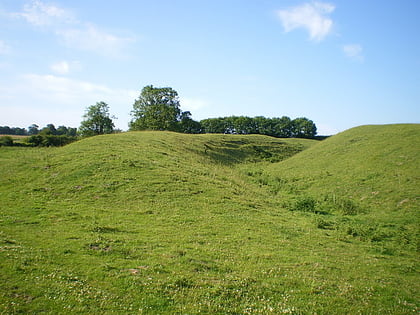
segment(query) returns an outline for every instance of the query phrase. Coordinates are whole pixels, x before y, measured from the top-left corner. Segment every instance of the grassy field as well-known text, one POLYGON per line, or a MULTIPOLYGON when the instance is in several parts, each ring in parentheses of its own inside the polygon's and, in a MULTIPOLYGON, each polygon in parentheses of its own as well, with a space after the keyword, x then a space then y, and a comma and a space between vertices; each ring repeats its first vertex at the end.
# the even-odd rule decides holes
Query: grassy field
POLYGON ((419 255, 418 214, 420 125, 397 125, 392 126, 366 126, 353 129, 320 142, 302 139, 277 139, 263 136, 215 135, 189 135, 164 132, 139 132, 93 137, 59 148, 0 147, 0 314, 29 313, 64 314, 68 313, 101 314, 414 314, 419 312, 419 255))

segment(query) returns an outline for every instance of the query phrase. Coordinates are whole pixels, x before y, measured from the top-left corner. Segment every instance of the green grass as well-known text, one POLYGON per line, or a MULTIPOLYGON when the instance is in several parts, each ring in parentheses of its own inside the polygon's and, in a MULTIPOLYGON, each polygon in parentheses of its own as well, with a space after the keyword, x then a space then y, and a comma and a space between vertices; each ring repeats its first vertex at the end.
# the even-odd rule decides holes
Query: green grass
POLYGON ((419 311, 418 259, 418 167, 418 125, 363 127, 345 132, 321 142, 302 139, 278 139, 262 136, 216 135, 188 135, 164 132, 135 132, 89 138, 61 148, 0 148, 0 314, 33 313, 62 314, 72 312, 99 314, 350 314, 411 314, 419 311))

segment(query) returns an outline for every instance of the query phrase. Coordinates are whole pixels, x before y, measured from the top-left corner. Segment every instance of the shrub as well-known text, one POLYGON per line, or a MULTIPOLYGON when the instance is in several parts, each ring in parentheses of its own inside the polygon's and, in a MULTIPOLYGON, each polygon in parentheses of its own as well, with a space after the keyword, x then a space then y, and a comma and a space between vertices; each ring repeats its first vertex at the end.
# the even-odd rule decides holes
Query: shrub
POLYGON ((1 137, 0 138, 0 146, 13 146, 13 141, 12 137, 8 136, 3 136, 1 137))
POLYGON ((347 199, 342 197, 338 197, 335 195, 328 195, 324 197, 324 203, 325 207, 331 210, 336 211, 344 215, 355 215, 363 213, 366 211, 362 208, 360 204, 355 201, 351 199, 347 199))
POLYGON ((62 146, 68 144, 77 140, 77 137, 63 135, 57 136, 58 135, 41 134, 43 135, 39 134, 38 135, 34 135, 28 138, 27 142, 29 145, 36 146, 41 146, 45 147, 54 146, 62 146))
POLYGON ((316 201, 313 197, 307 196, 306 196, 297 200, 291 210, 294 211, 312 212, 315 213, 316 211, 316 201))

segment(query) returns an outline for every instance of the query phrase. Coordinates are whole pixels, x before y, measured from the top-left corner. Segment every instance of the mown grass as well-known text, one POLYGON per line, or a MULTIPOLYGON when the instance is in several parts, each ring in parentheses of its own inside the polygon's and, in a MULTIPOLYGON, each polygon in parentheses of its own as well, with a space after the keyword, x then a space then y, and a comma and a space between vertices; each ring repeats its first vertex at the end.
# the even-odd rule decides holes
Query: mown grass
MULTIPOLYGON (((338 172, 340 165, 315 171, 308 163, 324 163, 327 157, 322 155, 323 150, 337 150, 337 155, 348 148, 333 137, 323 142, 300 139, 276 139, 260 136, 208 135, 187 135, 163 132, 136 132, 90 138, 61 148, 0 148, 0 313, 63 313, 202 314, 406 314, 418 312, 418 237, 414 228, 418 221, 415 188, 407 195, 395 195, 385 198, 380 193, 361 200, 336 190, 339 179, 330 175, 318 178, 311 172, 338 172)), ((387 145, 392 147, 397 139, 407 163, 399 177, 403 185, 416 184, 418 153, 412 149, 417 140, 396 135, 387 145)), ((390 187, 379 165, 393 159, 384 153, 369 127, 365 127, 369 145, 377 156, 375 173, 383 188, 390 187)), ((340 161, 357 158, 357 153, 341 153, 340 161)), ((353 189, 352 196, 360 191, 357 183, 346 186, 345 193, 353 189)), ((364 173, 363 168, 358 174, 349 172, 353 181, 364 173)), ((395 126, 388 126, 390 135, 396 132, 395 126)))

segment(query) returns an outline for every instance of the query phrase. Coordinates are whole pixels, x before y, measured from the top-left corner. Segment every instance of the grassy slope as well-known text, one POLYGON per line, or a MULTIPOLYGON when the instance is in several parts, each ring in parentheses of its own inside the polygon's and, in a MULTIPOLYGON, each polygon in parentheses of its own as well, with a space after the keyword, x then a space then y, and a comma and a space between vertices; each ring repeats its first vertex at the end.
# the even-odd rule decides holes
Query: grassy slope
POLYGON ((271 166, 267 171, 272 175, 276 174, 288 180, 297 182, 297 186, 304 184, 306 190, 316 193, 334 193, 354 199, 365 200, 371 205, 378 205, 387 209, 418 209, 418 193, 420 172, 419 163, 420 151, 420 125, 405 125, 363 126, 354 128, 323 141, 318 145, 282 163, 271 166))
MULTIPOLYGON (((385 126, 365 126, 357 127, 335 136, 281 163, 272 165, 265 170, 271 177, 271 183, 277 182, 281 188, 279 192, 282 196, 293 195, 295 199, 313 198, 316 202, 316 211, 331 214, 343 214, 357 215, 353 221, 361 221, 359 225, 360 231, 352 231, 362 238, 377 240, 384 238, 396 241, 398 246, 411 246, 414 250, 418 245, 418 231, 419 187, 420 170, 419 166, 420 154, 420 125, 389 125, 385 126)), ((329 221, 334 225, 340 223, 329 221)), ((340 218, 332 216, 333 219, 340 218)))
MULTIPOLYGON (((320 150, 325 144, 307 140, 277 139, 259 136, 188 135, 146 132, 94 137, 58 149, 14 148, 0 148, 0 258, 0 313, 33 312, 64 313, 69 310, 85 313, 180 313, 288 313, 292 314, 323 313, 409 313, 416 309, 418 286, 415 280, 417 275, 417 254, 412 245, 414 237, 408 228, 407 243, 396 250, 400 235, 372 242, 344 230, 373 219, 373 211, 347 216, 335 211, 327 201, 321 188, 317 188, 308 169, 299 173, 293 164, 304 158, 305 152, 320 150), (290 210, 297 199, 296 195, 310 195, 319 200, 317 207, 329 204, 328 215, 290 210), (272 164, 311 146, 294 158, 272 164)), ((411 219, 416 218, 410 194, 400 206, 411 219)), ((403 154, 410 158, 410 147, 402 145, 403 154)), ((412 165, 405 165, 407 172, 413 171, 412 165)), ((325 142, 336 145, 333 137, 325 142)))

